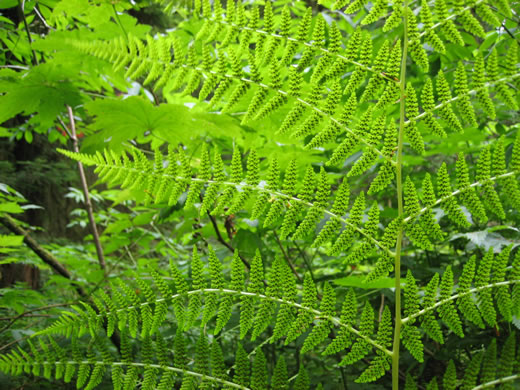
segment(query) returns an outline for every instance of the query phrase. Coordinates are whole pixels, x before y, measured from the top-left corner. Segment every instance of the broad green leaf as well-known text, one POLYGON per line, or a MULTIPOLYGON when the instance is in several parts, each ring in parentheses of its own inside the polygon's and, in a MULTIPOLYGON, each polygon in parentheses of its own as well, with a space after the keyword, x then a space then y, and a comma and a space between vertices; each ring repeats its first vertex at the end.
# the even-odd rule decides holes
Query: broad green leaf
POLYGON ((17 203, 11 202, 7 202, 5 203, 1 203, 0 206, 0 212, 15 213, 21 213, 24 211, 23 210, 17 203))
POLYGON ((372 289, 391 288, 395 287, 395 278, 382 278, 378 280, 371 282, 366 283, 363 281, 367 278, 362 275, 352 275, 343 278, 335 279, 334 282, 336 284, 342 286, 354 287, 366 289, 372 289))

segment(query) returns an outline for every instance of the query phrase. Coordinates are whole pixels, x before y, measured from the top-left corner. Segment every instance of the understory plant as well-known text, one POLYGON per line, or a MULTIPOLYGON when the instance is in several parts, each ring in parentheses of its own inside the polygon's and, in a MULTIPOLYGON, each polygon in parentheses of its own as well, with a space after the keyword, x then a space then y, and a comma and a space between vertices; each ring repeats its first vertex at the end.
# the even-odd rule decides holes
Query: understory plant
POLYGON ((134 272, 133 278, 111 276, 86 300, 66 310, 52 326, 36 331, 28 341, 0 357, 0 370, 14 375, 29 374, 76 383, 77 388, 152 389, 315 389, 453 389, 518 388, 520 380, 520 252, 517 247, 520 204, 520 130, 518 123, 520 72, 518 48, 520 7, 516 1, 461 0, 325 1, 311 5, 298 1, 242 1, 196 0, 186 12, 186 18, 169 32, 153 34, 122 34, 115 38, 69 32, 38 43, 47 52, 95 59, 112 65, 109 77, 98 68, 101 76, 137 81, 160 106, 138 97, 89 102, 100 137, 79 153, 60 148, 62 154, 93 168, 101 182, 123 189, 127 197, 152 210, 180 213, 198 231, 189 238, 192 252, 134 272), (135 143, 116 144, 136 121, 142 121, 141 136, 154 135, 147 149, 135 143))

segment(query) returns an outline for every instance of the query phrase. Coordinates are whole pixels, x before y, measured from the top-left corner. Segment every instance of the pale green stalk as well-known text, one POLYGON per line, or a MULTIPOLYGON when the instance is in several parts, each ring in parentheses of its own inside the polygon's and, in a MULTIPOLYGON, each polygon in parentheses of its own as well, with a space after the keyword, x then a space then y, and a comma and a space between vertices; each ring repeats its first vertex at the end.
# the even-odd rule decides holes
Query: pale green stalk
MULTIPOLYGON (((403 197, 403 185, 402 174, 405 113, 406 68, 408 43, 407 30, 407 0, 404 0, 403 7, 403 22, 404 26, 403 41, 403 48, 400 77, 400 114, 398 143, 396 173, 397 198, 398 204, 398 214, 400 219, 404 216, 403 197)), ((394 336, 392 354, 392 390, 399 390, 399 378, 400 338, 402 322, 401 315, 401 284, 400 280, 401 264, 400 260, 403 235, 403 225, 401 225, 398 236, 396 245, 394 269, 395 273, 395 315, 394 336)))

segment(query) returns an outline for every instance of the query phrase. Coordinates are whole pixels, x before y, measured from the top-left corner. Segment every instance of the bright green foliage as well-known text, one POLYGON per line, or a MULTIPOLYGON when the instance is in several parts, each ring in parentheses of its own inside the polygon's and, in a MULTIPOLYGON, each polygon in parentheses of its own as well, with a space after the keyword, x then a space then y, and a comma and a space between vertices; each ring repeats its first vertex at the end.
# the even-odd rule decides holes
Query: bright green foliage
POLYGON ((513 110, 518 110, 518 104, 514 97, 513 93, 505 83, 501 81, 498 81, 498 76, 499 72, 498 67, 498 55, 497 50, 493 49, 488 59, 487 68, 487 74, 490 81, 496 82, 495 87, 497 93, 501 100, 513 110))
POLYGON ((427 30, 425 38, 425 41, 433 47, 438 53, 444 54, 446 50, 442 39, 438 36, 433 27, 434 23, 431 11, 431 8, 426 1, 427 0, 422 0, 421 4, 420 17, 422 22, 427 30))
MULTIPOLYGON (((493 303, 491 290, 485 288, 479 295, 479 309, 485 322, 492 326, 496 325, 496 312, 493 303)), ((492 248, 490 248, 486 254, 481 260, 478 266, 475 281, 475 287, 481 287, 487 285, 490 280, 490 273, 493 265, 494 257, 492 248)))
MULTIPOLYGON (((510 293, 509 286, 502 285, 493 289, 493 291, 497 304, 498 310, 503 317, 510 321, 512 320, 512 312, 513 306, 510 293)), ((500 283, 505 281, 506 270, 508 266, 512 245, 510 245, 505 248, 496 256, 492 269, 491 283, 500 283)))
POLYGON ((473 82, 473 86, 477 91, 477 98, 483 109, 490 119, 494 119, 496 115, 495 109, 491 99, 489 96, 488 88, 485 84, 487 80, 485 75, 485 71, 484 60, 482 54, 478 52, 475 60, 473 82))
POLYGON ((347 225, 340 235, 336 240, 330 251, 331 254, 336 254, 343 250, 347 249, 352 243, 354 232, 355 232, 354 227, 358 225, 361 221, 362 213, 365 208, 365 197, 363 192, 361 192, 354 202, 354 203, 350 210, 349 217, 347 221, 347 225))
MULTIPOLYGON (((202 274, 203 270, 203 264, 196 248, 194 246, 191 264, 191 280, 192 278, 191 288, 194 290, 202 289, 206 287, 206 284, 202 274)), ((196 294, 197 296, 190 299, 188 309, 185 325, 184 329, 187 330, 192 326, 194 321, 198 318, 202 305, 202 299, 201 295, 196 294)))
MULTIPOLYGON (((208 342, 206 335, 202 333, 201 334, 196 345, 195 361, 195 365, 194 370, 195 371, 202 374, 209 374, 209 363, 210 354, 208 342)), ((199 386, 203 388, 208 387, 203 378, 199 386)))
MULTIPOLYGON (((355 176, 359 175, 363 173, 369 168, 370 168, 377 158, 377 154, 374 150, 370 150, 363 154, 360 159, 358 159, 352 168, 349 172, 347 176, 355 176)), ((369 143, 374 145, 378 144, 381 137, 384 131, 385 127, 386 117, 383 115, 378 118, 372 123, 372 128, 369 135, 368 134, 367 140, 369 143)))
POLYGON ((471 285, 474 278, 476 266, 476 257, 472 256, 465 265, 461 276, 459 280, 459 285, 456 292, 460 295, 457 301, 458 308, 463 315, 470 321, 481 328, 484 328, 484 324, 482 318, 472 297, 469 293, 471 285))
POLYGON ((468 124, 472 126, 477 126, 475 114, 468 95, 469 91, 467 80, 466 72, 463 63, 459 61, 455 74, 455 90, 456 94, 462 96, 458 101, 458 107, 463 117, 468 124))
MULTIPOLYGON (((520 133, 516 125, 519 89, 517 3, 506 0, 409 2, 380 0, 320 1, 311 7, 298 2, 254 2, 205 0, 166 2, 168 26, 138 24, 129 9, 147 15, 149 6, 125 2, 77 1, 19 5, 20 24, 2 20, 0 57, 8 63, 0 71, 0 132, 10 144, 23 137, 30 144, 34 132, 63 143, 63 154, 93 168, 100 181, 123 189, 98 192, 109 201, 94 204, 107 266, 98 276, 74 268, 74 287, 84 299, 74 297, 55 322, 0 357, 0 369, 7 374, 63 378, 81 388, 109 387, 109 377, 115 389, 308 388, 340 387, 335 365, 346 366, 343 386, 378 381, 376 387, 391 387, 387 372, 405 371, 405 384, 394 375, 393 388, 470 389, 506 376, 497 386, 508 388, 518 374, 517 338, 511 325, 520 315, 520 263, 515 226, 520 208, 520 133), (57 133, 56 124, 67 134, 68 105, 73 110, 86 154, 69 152, 68 138, 57 133), (431 367, 446 366, 446 374, 430 379, 431 367), (97 206, 114 202, 110 214, 102 214, 97 206), (403 367, 408 351, 417 362, 403 367), (253 369, 248 355, 237 338, 252 352, 253 369), (119 354, 108 342, 120 340, 119 354), (462 346, 453 337, 468 335, 462 346), (127 88, 132 82, 140 96, 127 88), (434 191, 431 172, 437 172, 434 191), (190 261, 185 254, 194 247, 190 261)), ((3 291, 1 305, 15 321, 3 331, 15 334, 28 323, 32 302, 10 298, 26 290, 18 288, 3 291)), ((5 196, 7 184, 1 184, 0 218, 25 211, 5 196)), ((2 262, 12 262, 11 249, 0 234, 2 262)), ((45 284, 41 293, 60 291, 65 280, 45 284)), ((51 245, 54 256, 71 256, 68 250, 51 245)), ((30 239, 18 233, 19 247, 30 239)))
POLYGON ((442 70, 440 70, 437 76, 436 80, 436 84, 438 97, 440 101, 443 105, 440 110, 440 114, 443 119, 448 123, 450 127, 457 131, 462 132, 463 128, 451 107, 450 101, 452 98, 450 87, 446 79, 442 70))
POLYGON ((483 206, 478 197, 474 188, 469 185, 471 185, 468 168, 466 163, 464 154, 460 151, 456 165, 457 185, 462 194, 462 198, 463 202, 472 214, 476 217, 483 223, 487 222, 488 219, 483 206))
MULTIPOLYGON (((389 361, 389 357, 383 352, 379 350, 376 357, 372 360, 369 366, 356 380, 357 383, 362 383, 374 381, 383 376, 390 366, 389 361)), ((392 339, 392 323, 390 311, 387 306, 385 306, 378 329, 376 342, 383 347, 389 347, 392 339)))
MULTIPOLYGON (((295 202, 294 205, 293 203, 284 217, 280 234, 281 238, 285 238, 286 237, 295 230, 296 226, 297 219, 300 215, 305 205, 301 202, 295 202)), ((313 168, 309 166, 306 171, 301 187, 298 198, 304 202, 311 202, 313 197, 313 193, 315 188, 315 173, 313 168)))
MULTIPOLYGON (((211 289, 220 289, 224 288, 224 281, 222 273, 222 266, 213 249, 209 246, 209 254, 208 258, 211 280, 211 289)), ((216 295, 212 294, 206 298, 204 308, 202 320, 202 325, 206 325, 209 320, 216 314, 218 304, 216 295)))
POLYGON ((480 371, 481 364, 483 356, 483 352, 478 352, 472 357, 470 362, 465 371, 461 389, 466 390, 472 389, 476 384, 478 379, 478 375, 480 371))
POLYGON ((347 180, 343 180, 338 190, 337 191, 331 211, 334 215, 326 224, 319 233, 314 241, 312 245, 315 247, 318 247, 329 240, 336 231, 340 228, 341 224, 339 217, 343 215, 346 211, 348 207, 349 203, 350 193, 350 188, 348 184, 347 180))
MULTIPOLYGON (((261 304, 257 312, 254 323, 254 327, 251 338, 253 340, 271 324, 273 315, 277 305, 272 301, 265 300, 261 304)), ((283 294, 283 287, 282 283, 283 275, 283 264, 281 258, 277 257, 273 263, 270 275, 269 275, 267 287, 265 292, 267 296, 281 298, 283 294)))
MULTIPOLYGON (((513 331, 506 340, 504 345, 501 351, 500 359, 500 363, 497 368, 497 378, 503 378, 508 377, 512 375, 515 364, 516 337, 516 333, 513 331)), ((512 388, 508 385, 504 386, 506 388, 512 388)))
MULTIPOLYGON (((410 270, 408 270, 406 275, 406 279, 404 291, 404 312, 405 316, 409 316, 419 311, 419 299, 418 290, 415 279, 412 274, 410 270)), ((414 320, 409 323, 413 324, 414 320)))
POLYGON ((437 379, 435 377, 427 384, 426 389, 429 390, 438 390, 439 388, 438 389, 437 379))
MULTIPOLYGON (((302 354, 310 350, 327 338, 332 325, 328 319, 324 318, 315 326, 307 337, 300 351, 302 354)), ((329 283, 325 283, 323 291, 323 296, 321 301, 319 310, 326 316, 333 316, 335 313, 335 307, 336 299, 335 292, 329 283)))
POLYGON ((491 150, 489 146, 482 148, 477 164, 477 174, 476 179, 482 183, 482 193, 485 206, 497 215, 500 219, 506 218, 502 204, 491 180, 491 150))
MULTIPOLYGON (((362 359, 370 352, 371 348, 370 344, 366 340, 362 338, 357 338, 350 350, 343 358, 339 364, 343 366, 352 364, 362 359)), ((374 311, 371 305, 367 303, 364 308, 361 316, 360 325, 360 335, 367 337, 371 337, 373 333, 374 329, 374 311)))
MULTIPOLYGON (((503 186, 506 193, 508 201, 514 208, 519 209, 520 207, 520 189, 518 183, 512 176, 508 175, 507 176, 499 178, 498 182, 503 186)), ((507 173, 506 164, 505 151, 504 138, 500 137, 497 142, 495 148, 493 152, 492 161, 492 173, 496 176, 500 175, 504 175, 507 173)))
POLYGON ((288 389, 288 375, 287 368, 284 357, 282 355, 277 361, 273 374, 271 385, 273 389, 277 389, 284 390, 288 389))
MULTIPOLYGON (((350 289, 344 301, 342 306, 341 315, 340 319, 342 323, 346 325, 351 326, 356 317, 357 313, 357 304, 356 297, 354 291, 350 289)), ((337 352, 350 346, 353 340, 352 333, 350 333, 346 327, 342 327, 334 340, 328 345, 323 354, 327 355, 337 353, 337 352)))
POLYGON ((213 341, 211 347, 211 372, 214 377, 223 379, 227 379, 226 368, 223 355, 222 350, 218 342, 213 341))
POLYGON ((450 360, 447 365, 446 370, 443 377, 443 389, 450 390, 455 390, 457 386, 457 375, 455 365, 453 361, 454 360, 450 360))
MULTIPOLYGON (((299 310, 298 315, 288 331, 286 340, 285 341, 285 345, 299 337, 309 326, 313 319, 313 315, 305 310, 299 310)), ((315 308, 317 302, 316 297, 317 293, 315 285, 310 274, 306 272, 303 285, 303 293, 301 305, 307 308, 315 308)))
MULTIPOLYGON (((447 326, 456 334, 460 337, 464 337, 461 322, 454 305, 451 301, 450 301, 440 306, 438 309, 440 317, 447 326)), ((445 270, 441 280, 440 287, 440 300, 446 300, 451 296, 453 287, 453 272, 450 265, 445 270)))
POLYGON ((437 121, 432 112, 435 107, 435 103, 433 91, 433 84, 430 78, 427 78, 422 90, 421 95, 421 99, 422 107, 424 111, 424 121, 426 125, 432 133, 437 135, 440 137, 448 137, 445 131, 437 121))
POLYGON ((251 374, 251 382, 250 386, 252 390, 262 390, 267 388, 268 384, 268 379, 267 362, 264 354, 261 348, 258 348, 256 351, 253 363, 251 374))
MULTIPOLYGON (((232 261, 231 266, 231 282, 229 286, 230 289, 238 291, 242 290, 244 285, 244 266, 240 258, 237 250, 235 250, 232 261)), ((232 312, 232 305, 235 298, 231 295, 226 295, 221 298, 221 300, 217 316, 217 320, 215 329, 214 334, 218 334, 229 320, 231 316, 232 312)))
POLYGON ((250 364, 248 356, 241 343, 237 343, 237 349, 235 363, 235 367, 234 382, 242 386, 248 386, 250 378, 250 364))
POLYGON ((308 390, 310 387, 310 380, 307 372, 302 364, 300 364, 300 368, 299 369, 298 374, 294 383, 293 389, 296 390, 308 390))
MULTIPOLYGON (((289 305, 282 304, 280 307, 272 337, 270 342, 272 343, 286 335, 289 329, 293 325, 295 315, 294 308, 289 305)), ((282 270, 282 275, 283 297, 289 301, 295 301, 297 296, 296 283, 291 270, 288 265, 284 263, 282 270)))
POLYGON ((456 201, 451 195, 452 191, 450 180, 447 169, 447 165, 443 163, 440 168, 438 172, 438 180, 437 184, 439 196, 444 199, 442 205, 448 216, 454 223, 462 227, 468 227, 469 223, 466 218, 456 201))
POLYGON ((453 21, 448 19, 449 15, 447 6, 445 0, 435 0, 435 8, 437 12, 439 20, 447 21, 442 25, 442 30, 446 38, 450 41, 458 44, 462 46, 464 42, 461 35, 457 29, 453 21))
POLYGON ((407 16, 408 30, 410 42, 410 53, 413 60, 426 72, 429 70, 429 63, 426 52, 422 45, 420 41, 416 18, 413 12, 410 8, 406 8, 407 16))
POLYGON ((369 239, 377 236, 377 230, 379 222, 379 217, 380 213, 378 204, 374 202, 368 213, 368 219, 363 228, 362 232, 365 239, 361 244, 354 248, 344 261, 344 263, 351 264, 358 264, 360 263, 372 254, 374 247, 374 243, 369 239))
MULTIPOLYGON (((444 339, 443 334, 437 321, 431 311, 427 311, 422 317, 422 321, 421 325, 425 331, 427 335, 433 339, 441 344, 444 344, 444 339)), ((439 281, 439 274, 436 273, 429 282, 425 290, 423 301, 423 306, 426 310, 432 308, 436 300, 439 281)))
POLYGON ((419 115, 419 108, 416 93, 411 83, 408 82, 406 92, 406 115, 409 120, 405 128, 406 134, 414 150, 420 154, 424 154, 424 142, 422 137, 417 127, 415 122, 415 118, 419 115))
POLYGON ((323 209, 326 208, 330 194, 330 186, 328 183, 328 178, 322 166, 318 178, 316 196, 313 206, 310 208, 305 217, 296 230, 293 236, 293 239, 297 239, 302 238, 312 232, 314 228, 320 220, 323 214, 323 209))
MULTIPOLYGON (((405 210, 410 216, 414 216, 420 213, 420 206, 415 186, 408 176, 405 183, 404 192, 405 210)), ((426 224, 411 224, 406 228, 408 237, 413 241, 415 245, 424 249, 432 249, 432 245, 428 238, 424 228, 426 224)))
MULTIPOLYGON (((382 190, 389 185, 394 176, 395 169, 392 165, 390 161, 385 160, 379 171, 377 176, 372 182, 369 189, 368 194, 373 194, 378 192, 382 190)), ((393 121, 389 123, 385 136, 383 149, 382 153, 387 159, 391 159, 396 149, 397 145, 397 127, 393 121)))
POLYGON ((403 328, 401 333, 401 337, 403 341, 404 346, 417 361, 422 362, 424 361, 423 352, 424 347, 422 342, 420 333, 418 328, 412 325, 407 324, 403 328))
POLYGON ((491 381, 496 378, 497 361, 497 346, 496 339, 493 339, 487 348, 484 354, 482 362, 482 366, 480 376, 480 383, 486 383, 491 381))
MULTIPOLYGON (((249 280, 247 287, 247 291, 251 293, 258 294, 263 293, 264 287, 263 283, 264 273, 260 252, 257 249, 257 251, 251 265, 249 280)), ((241 302, 240 329, 240 338, 242 339, 248 332, 252 326, 255 304, 257 300, 254 296, 243 295, 241 302)))
MULTIPOLYGON (((520 288, 519 284, 515 284, 512 289, 512 302, 513 314, 518 317, 520 313, 520 305, 519 307, 520 299, 520 288)), ((520 280, 520 254, 517 252, 512 264, 512 268, 510 272, 510 280, 520 280)))

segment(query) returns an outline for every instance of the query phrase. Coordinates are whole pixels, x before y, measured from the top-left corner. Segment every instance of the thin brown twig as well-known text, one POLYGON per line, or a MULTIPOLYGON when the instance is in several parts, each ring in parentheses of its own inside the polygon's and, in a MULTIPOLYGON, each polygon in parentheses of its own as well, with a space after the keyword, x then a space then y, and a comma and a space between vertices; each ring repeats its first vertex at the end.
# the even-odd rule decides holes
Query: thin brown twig
POLYGON ((303 260, 311 275, 313 281, 315 281, 315 279, 311 265, 312 264, 308 261, 307 256, 305 253, 299 246, 295 241, 294 244, 301 256, 303 260))
MULTIPOLYGON (((232 245, 227 242, 222 236, 222 235, 219 230, 218 225, 216 221, 214 216, 211 215, 209 211, 207 211, 207 214, 211 222, 216 234, 217 238, 217 240, 221 243, 233 253, 234 253, 235 250, 232 245)), ((251 267, 249 263, 243 256, 239 254, 239 257, 243 263, 247 268, 249 270, 251 267)))
MULTIPOLYGON (((94 216, 92 203, 91 202, 88 189, 88 185, 82 163, 78 160, 78 166, 81 183, 85 199, 85 204, 95 245, 100 268, 106 272, 106 264, 94 216)), ((73 111, 71 107, 67 105, 67 107, 70 123, 70 131, 72 136, 71 138, 73 142, 73 148, 75 153, 79 153, 78 139, 76 133, 76 129, 73 111)))
POLYGON ((21 14, 22 19, 23 19, 24 26, 28 39, 29 46, 31 50, 32 56, 33 65, 39 65, 39 63, 37 58, 36 53, 32 46, 32 42, 33 42, 31 37, 29 28, 26 17, 25 16, 24 7, 22 4, 21 0, 18 0, 19 10, 21 14))
MULTIPOLYGON (((24 237, 23 241, 29 248, 58 274, 70 280, 72 284, 74 284, 77 292, 86 302, 91 302, 90 295, 85 291, 81 285, 75 283, 70 273, 58 260, 54 255, 40 245, 23 229, 18 225, 14 219, 7 214, 0 217, 0 222, 12 232, 16 234, 24 237)), ((120 337, 118 332, 114 332, 110 338, 118 350, 120 349, 120 337)), ((12 345, 13 343, 7 344, 12 345)))
MULTIPOLYGON (((32 317, 53 317, 52 315, 48 314, 24 314, 21 316, 27 318, 32 317)), ((16 316, 12 317, 0 317, 0 321, 10 321, 14 319, 15 318, 19 318, 19 316, 16 316)))
MULTIPOLYGON (((51 308, 69 306, 74 303, 62 303, 58 304, 55 304, 44 306, 29 310, 19 314, 19 315, 12 317, 4 318, 0 318, 0 320, 9 320, 11 321, 7 324, 1 329, 0 328, 0 333, 2 333, 10 327, 19 319, 23 317, 33 316, 37 316, 35 315, 30 315, 33 313, 37 311, 46 310, 51 308)), ((45 316, 43 315, 37 315, 40 316, 45 316)), ((0 348, 0 349, 0 350, 4 348, 0 348)))
POLYGON ((287 263, 291 269, 293 273, 301 283, 302 280, 301 276, 298 273, 294 265, 290 259, 281 242, 275 230, 273 230, 274 236, 285 258, 287 263))

